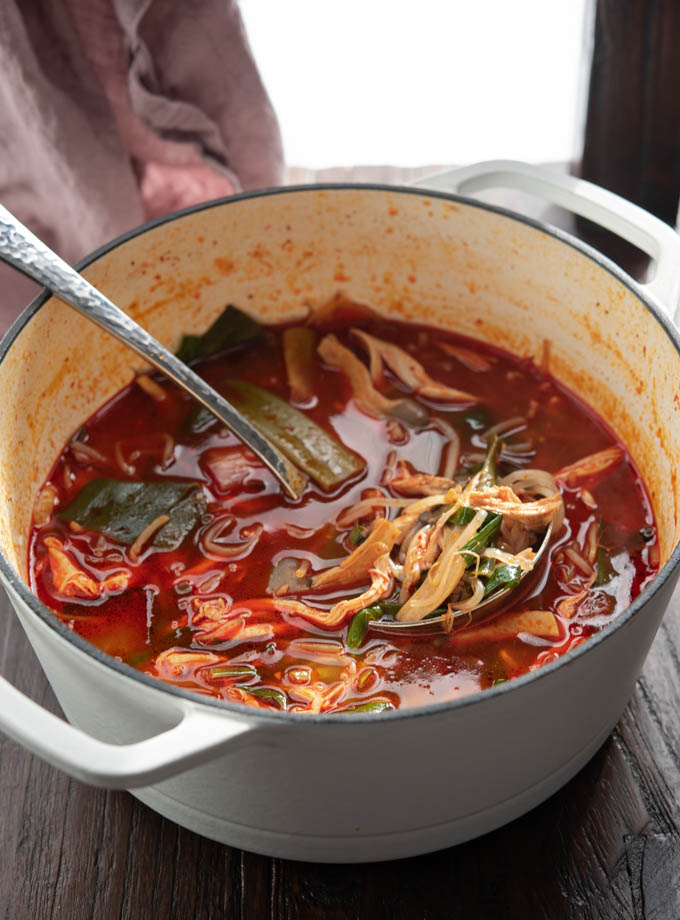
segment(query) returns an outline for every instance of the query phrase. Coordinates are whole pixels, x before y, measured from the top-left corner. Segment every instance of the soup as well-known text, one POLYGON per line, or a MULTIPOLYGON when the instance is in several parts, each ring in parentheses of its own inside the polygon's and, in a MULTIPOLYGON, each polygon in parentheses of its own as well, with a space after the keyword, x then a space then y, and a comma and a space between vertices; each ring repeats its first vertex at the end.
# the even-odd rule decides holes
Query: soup
POLYGON ((36 501, 29 550, 31 585, 43 602, 82 637, 141 671, 198 693, 268 709, 318 713, 379 711, 439 702, 498 684, 540 667, 583 642, 623 610, 654 576, 659 564, 656 532, 648 496, 631 459, 604 421, 549 375, 547 346, 542 366, 482 343, 430 328, 387 320, 339 297, 302 324, 263 328, 231 306, 203 336, 185 335, 178 354, 231 401, 310 477, 302 499, 290 500, 264 465, 213 417, 162 377, 142 374, 84 423, 63 450, 36 501), (390 625, 432 621, 438 630, 389 631, 390 625))

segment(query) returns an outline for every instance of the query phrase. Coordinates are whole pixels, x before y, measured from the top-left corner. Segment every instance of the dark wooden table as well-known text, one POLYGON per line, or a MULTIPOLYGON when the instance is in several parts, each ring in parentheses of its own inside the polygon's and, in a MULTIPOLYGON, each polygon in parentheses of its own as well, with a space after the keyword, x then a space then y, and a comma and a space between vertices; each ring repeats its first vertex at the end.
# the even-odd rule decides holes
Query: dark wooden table
MULTIPOLYGON (((390 863, 336 866, 296 863, 242 852, 205 840, 163 819, 125 793, 93 789, 66 777, 0 735, 0 920, 147 918, 324 918, 390 918, 546 918, 679 920, 680 908, 680 589, 676 594, 632 698, 615 731, 591 762, 562 790, 526 816, 483 838, 432 855, 390 863)), ((53 712, 59 707, 7 601, 0 596, 0 673, 53 712)), ((400 182, 412 176, 382 169, 320 176, 299 171, 296 181, 342 178, 400 182)), ((602 238, 601 245, 638 274, 642 270, 633 253, 602 238)))

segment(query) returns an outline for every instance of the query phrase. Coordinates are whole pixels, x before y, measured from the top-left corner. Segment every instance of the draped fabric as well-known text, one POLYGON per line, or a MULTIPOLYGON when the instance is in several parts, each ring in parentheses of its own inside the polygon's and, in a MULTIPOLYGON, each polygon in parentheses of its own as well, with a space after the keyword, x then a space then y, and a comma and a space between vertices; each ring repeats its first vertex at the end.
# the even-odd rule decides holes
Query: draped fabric
MULTIPOLYGON (((0 200, 68 261, 74 262, 93 249, 143 221, 178 208, 245 189, 278 185, 282 182, 283 154, 276 117, 257 71, 235 0, 4 0, 0 5, 0 200)), ((3 330, 38 289, 6 266, 0 264, 0 324, 3 330)))

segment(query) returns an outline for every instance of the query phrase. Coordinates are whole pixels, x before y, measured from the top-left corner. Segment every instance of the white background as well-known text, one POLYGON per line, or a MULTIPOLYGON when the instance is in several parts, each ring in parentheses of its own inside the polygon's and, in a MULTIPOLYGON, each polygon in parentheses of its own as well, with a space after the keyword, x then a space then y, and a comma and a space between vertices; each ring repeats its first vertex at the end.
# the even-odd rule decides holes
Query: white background
POLYGON ((579 156, 589 54, 589 0, 347 0, 241 0, 240 6, 257 64, 279 117, 288 165, 315 168, 380 164, 400 166, 458 163, 493 157, 508 157, 535 161, 564 161, 579 156))

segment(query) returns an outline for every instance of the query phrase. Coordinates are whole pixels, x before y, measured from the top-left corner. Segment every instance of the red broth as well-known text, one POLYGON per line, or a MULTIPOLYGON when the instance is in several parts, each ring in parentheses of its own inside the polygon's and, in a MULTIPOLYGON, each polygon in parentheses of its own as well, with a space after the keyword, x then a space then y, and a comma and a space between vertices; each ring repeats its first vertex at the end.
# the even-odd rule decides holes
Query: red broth
MULTIPOLYGON (((200 693, 266 708, 321 712, 409 707, 439 702, 484 689, 540 667, 585 641, 621 612, 654 576, 659 562, 654 521, 646 490, 628 453, 606 473, 559 484, 567 516, 551 543, 548 562, 534 574, 529 593, 488 621, 503 626, 519 611, 550 611, 557 628, 553 635, 486 633, 475 624, 436 636, 392 638, 368 629, 357 649, 346 646, 349 619, 331 630, 288 612, 248 602, 273 596, 268 587, 273 567, 284 557, 293 558, 303 574, 338 564, 353 550, 350 527, 336 527, 336 515, 371 493, 390 496, 389 476, 400 460, 422 473, 440 473, 446 437, 436 426, 438 418, 454 427, 461 440, 460 470, 474 470, 486 448, 483 432, 503 420, 521 416, 526 423, 505 440, 514 462, 501 462, 501 472, 528 466, 553 473, 583 457, 620 444, 604 421, 536 364, 490 346, 438 330, 362 316, 360 327, 416 356, 433 379, 479 397, 473 406, 448 405, 415 395, 387 370, 381 387, 393 397, 407 395, 427 409, 431 421, 418 427, 368 416, 355 405, 347 376, 313 358, 314 397, 301 406, 303 412, 365 461, 365 469, 329 492, 311 482, 300 502, 285 498, 272 475, 217 422, 196 430, 196 408, 190 399, 160 377, 131 383, 91 417, 62 451, 47 481, 47 512, 36 513, 30 536, 29 564, 32 586, 42 601, 78 634, 112 656, 158 678, 200 693), (124 481, 197 483, 203 506, 200 519, 179 546, 165 551, 148 539, 137 554, 118 540, 58 517, 89 481, 103 477, 124 481), (206 602, 221 625, 216 635, 196 626, 197 612, 206 602), (55 560, 74 567, 67 591, 55 576, 55 560), (205 552, 206 533, 210 527, 217 553, 205 552), (588 577, 587 541, 595 580, 588 577)), ((262 340, 201 361, 194 367, 218 390, 227 376, 248 381, 288 401, 290 394, 281 340, 284 327, 270 327, 262 340)), ((367 365, 367 357, 348 332, 348 322, 358 317, 340 313, 316 332, 318 339, 330 328, 367 365)), ((326 609, 339 598, 357 595, 367 587, 361 584, 344 591, 290 593, 291 597, 326 609)), ((358 522, 364 534, 377 513, 394 517, 399 509, 370 513, 358 522)))

